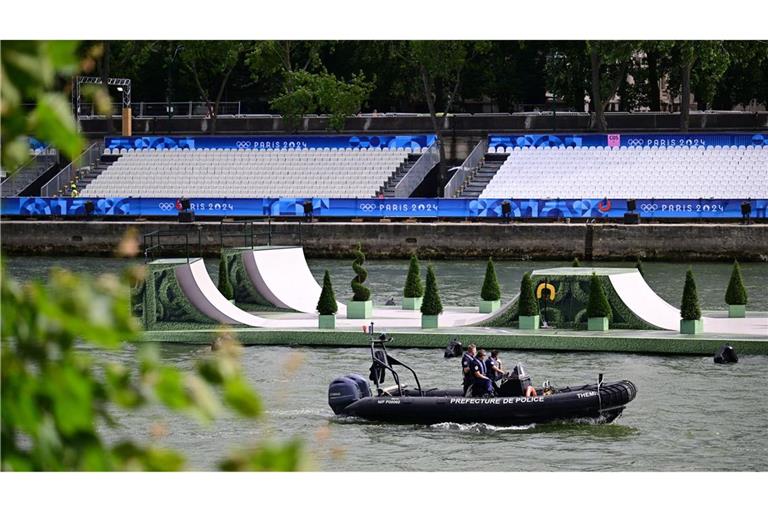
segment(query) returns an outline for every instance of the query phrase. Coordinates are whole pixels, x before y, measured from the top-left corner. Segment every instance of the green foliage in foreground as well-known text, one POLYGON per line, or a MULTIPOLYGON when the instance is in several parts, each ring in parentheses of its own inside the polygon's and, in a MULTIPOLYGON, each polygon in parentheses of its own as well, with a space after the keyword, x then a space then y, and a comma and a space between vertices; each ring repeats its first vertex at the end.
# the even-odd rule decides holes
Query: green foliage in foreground
MULTIPOLYGON (((92 280, 58 268, 52 271, 48 283, 32 282, 19 284, 2 271, 2 424, 0 461, 3 471, 185 470, 184 455, 151 442, 144 444, 130 440, 108 442, 101 432, 116 425, 111 413, 116 408, 134 411, 159 406, 197 418, 202 423, 209 423, 225 408, 247 418, 258 418, 264 410, 260 398, 248 384, 239 364, 240 345, 225 334, 217 343, 218 350, 199 360, 194 370, 184 371, 163 363, 155 346, 146 344, 139 349, 135 366, 103 359, 103 350, 120 350, 124 340, 135 338, 138 327, 130 312, 127 282, 109 274, 92 280)), ((298 441, 285 445, 262 445, 233 454, 218 463, 221 469, 254 470, 294 470, 300 467, 302 457, 298 441)), ((135 281, 141 277, 136 270, 126 277, 135 281)))

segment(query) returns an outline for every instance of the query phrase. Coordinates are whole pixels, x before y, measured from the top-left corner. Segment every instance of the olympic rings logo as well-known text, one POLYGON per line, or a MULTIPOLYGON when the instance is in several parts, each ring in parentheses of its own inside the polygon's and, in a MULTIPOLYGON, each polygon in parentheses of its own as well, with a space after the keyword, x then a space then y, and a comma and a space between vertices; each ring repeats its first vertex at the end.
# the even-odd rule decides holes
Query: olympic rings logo
POLYGON ((359 208, 363 211, 370 212, 375 210, 376 209, 376 205, 371 203, 363 203, 365 204, 361 204, 359 208))
POLYGON ((159 209, 163 211, 168 211, 173 210, 176 208, 174 203, 159 203, 159 209))
POLYGON ((629 139, 627 143, 630 146, 642 146, 643 144, 643 140, 641 139, 629 139))
POLYGON ((249 141, 237 141, 236 144, 235 144, 238 149, 247 149, 251 147, 251 142, 249 141))
POLYGON ((642 204, 641 203, 640 208, 642 211, 647 213, 654 212, 658 209, 658 205, 654 204, 642 204))

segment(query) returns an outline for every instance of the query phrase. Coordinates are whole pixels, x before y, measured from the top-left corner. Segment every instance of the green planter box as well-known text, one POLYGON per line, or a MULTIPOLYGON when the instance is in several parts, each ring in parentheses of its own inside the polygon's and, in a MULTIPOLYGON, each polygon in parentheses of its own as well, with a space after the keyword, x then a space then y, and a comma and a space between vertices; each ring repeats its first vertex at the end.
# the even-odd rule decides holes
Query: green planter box
POLYGON ((429 329, 438 328, 438 315, 422 315, 422 322, 421 320, 422 329, 429 329))
POLYGON ((729 305, 729 318, 745 318, 746 314, 746 305, 729 305))
POLYGON ((703 332, 703 319, 693 320, 680 320, 680 330, 681 334, 699 334, 703 332))
POLYGON ((588 331, 607 331, 609 328, 609 322, 607 317, 588 317, 588 331))
POLYGON ((372 317, 373 306, 371 299, 367 301, 351 301, 347 303, 347 319, 367 319, 372 317))
POLYGON ((335 315, 319 315, 319 322, 318 327, 321 329, 335 329, 335 315))
POLYGON ((534 316, 519 316, 519 329, 528 330, 538 330, 539 328, 540 318, 539 314, 534 316))
POLYGON ((492 313, 499 309, 501 304, 500 300, 492 301, 481 300, 479 310, 480 313, 486 313, 484 314, 492 313))
POLYGON ((423 297, 403 297, 402 308, 404 310, 420 310, 423 301, 423 297))

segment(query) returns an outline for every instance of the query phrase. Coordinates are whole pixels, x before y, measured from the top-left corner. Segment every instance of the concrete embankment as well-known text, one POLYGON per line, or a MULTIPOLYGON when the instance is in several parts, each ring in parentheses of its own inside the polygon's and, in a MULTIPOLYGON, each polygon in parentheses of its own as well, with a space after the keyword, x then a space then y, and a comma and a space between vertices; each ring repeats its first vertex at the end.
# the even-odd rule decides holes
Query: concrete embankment
MULTIPOLYGON (((768 261, 768 224, 741 225, 735 224, 644 224, 638 225, 604 224, 443 222, 436 223, 384 222, 271 222, 271 245, 303 245, 308 257, 349 257, 351 249, 360 241, 369 258, 405 258, 415 251, 423 258, 441 259, 482 258, 491 256, 497 259, 579 259, 602 261, 641 258, 648 260, 681 261, 768 261)), ((107 221, 78 222, 74 221, 4 220, 0 224, 2 251, 6 254, 29 255, 111 255, 126 232, 131 231, 141 245, 143 235, 157 230, 188 234, 190 255, 199 255, 198 238, 204 255, 218 255, 224 233, 224 246, 251 245, 242 225, 207 222, 180 224, 175 222, 107 221)), ((164 256, 185 254, 184 237, 163 235, 161 241, 165 248, 164 256)), ((267 223, 256 223, 254 227, 254 245, 267 245, 267 223)))

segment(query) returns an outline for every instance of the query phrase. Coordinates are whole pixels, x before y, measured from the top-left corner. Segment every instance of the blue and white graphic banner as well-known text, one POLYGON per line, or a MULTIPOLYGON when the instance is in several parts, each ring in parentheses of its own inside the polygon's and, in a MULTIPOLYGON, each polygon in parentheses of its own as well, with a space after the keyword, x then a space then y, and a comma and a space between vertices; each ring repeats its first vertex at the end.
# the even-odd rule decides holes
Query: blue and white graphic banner
POLYGON ((410 135, 378 135, 350 136, 346 135, 312 136, 190 136, 105 137, 105 147, 111 149, 171 149, 175 148, 182 149, 304 149, 317 148, 356 149, 369 148, 410 149, 418 151, 435 143, 436 136, 431 134, 412 134, 410 135))
POLYGON ((501 148, 505 149, 519 147, 551 147, 555 146, 576 147, 669 147, 692 146, 761 146, 768 145, 768 132, 764 133, 671 133, 665 134, 661 133, 587 134, 490 134, 488 138, 489 147, 497 149, 501 148))
MULTIPOLYGON (((198 217, 293 217, 304 216, 304 202, 311 201, 313 215, 318 217, 429 218, 502 218, 502 199, 435 199, 423 198, 401 199, 267 198, 248 199, 240 198, 190 198, 191 207, 198 217)), ((79 216, 85 214, 85 203, 90 200, 94 205, 94 216, 149 216, 153 217, 174 216, 178 214, 178 198, 56 198, 18 197, 14 198, 2 198, 2 216, 79 216)), ((627 201, 623 199, 567 199, 549 200, 527 199, 505 199, 510 202, 511 218, 622 218, 627 211, 627 201)), ((743 199, 713 200, 636 199, 636 210, 642 218, 703 218, 712 219, 740 218, 743 199)), ((768 199, 750 200, 752 218, 766 218, 768 199)))

